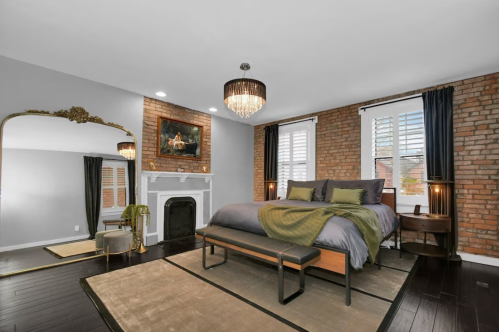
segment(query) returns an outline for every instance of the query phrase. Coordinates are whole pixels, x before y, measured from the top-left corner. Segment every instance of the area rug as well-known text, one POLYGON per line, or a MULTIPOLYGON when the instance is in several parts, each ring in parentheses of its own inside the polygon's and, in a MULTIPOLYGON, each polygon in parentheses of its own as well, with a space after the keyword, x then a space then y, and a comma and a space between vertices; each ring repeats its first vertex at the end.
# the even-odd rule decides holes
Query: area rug
MULTIPOLYGON (((80 280, 83 287, 92 299, 113 331, 256 331, 376 331, 389 309, 395 296, 411 274, 402 269, 383 267, 381 271, 368 264, 363 272, 357 272, 352 275, 352 303, 350 307, 345 306, 345 288, 341 284, 341 278, 333 274, 316 269, 307 272, 305 293, 285 306, 278 303, 277 296, 277 275, 275 267, 238 254, 229 254, 228 263, 205 271, 201 265, 201 250, 194 250, 167 258, 80 280)), ((285 296, 290 294, 298 288, 298 275, 292 270, 285 272, 285 296)), ((209 264, 223 259, 222 251, 217 249, 214 255, 208 255, 209 264)), ((415 258, 404 259, 404 264, 411 260, 414 266, 415 258)))
POLYGON ((75 242, 59 245, 47 247, 42 248, 48 251, 55 256, 59 258, 62 258, 79 255, 91 252, 95 252, 95 240, 85 240, 81 241, 75 242))

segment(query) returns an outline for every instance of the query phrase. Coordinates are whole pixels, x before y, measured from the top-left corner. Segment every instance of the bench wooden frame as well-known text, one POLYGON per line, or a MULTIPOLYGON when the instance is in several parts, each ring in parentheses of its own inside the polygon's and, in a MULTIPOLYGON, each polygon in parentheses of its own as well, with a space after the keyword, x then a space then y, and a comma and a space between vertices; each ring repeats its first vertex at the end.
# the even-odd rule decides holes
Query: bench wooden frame
MULTIPOLYGON (((308 266, 312 266, 344 275, 345 277, 345 302, 347 306, 351 306, 350 255, 350 251, 336 248, 313 245, 321 250, 321 255, 306 266, 300 269, 298 265, 288 262, 284 262, 283 265, 300 270, 300 278, 302 271, 308 266)), ((258 259, 277 264, 277 258, 260 254, 249 250, 211 239, 206 239, 210 246, 212 255, 214 251, 213 244, 228 249, 234 250, 258 259)), ((396 214, 396 188, 383 188, 394 191, 390 193, 383 192, 381 199, 382 203, 390 207, 396 214)), ((395 247, 397 250, 397 229, 382 240, 382 242, 390 238, 395 234, 395 247)), ((378 265, 378 269, 381 269, 381 250, 377 256, 378 265)), ((203 245, 203 265, 205 261, 206 242, 203 245)), ((226 261, 212 266, 216 266, 225 263, 226 261)), ((196 235, 196 237, 203 239, 201 235, 196 235)))

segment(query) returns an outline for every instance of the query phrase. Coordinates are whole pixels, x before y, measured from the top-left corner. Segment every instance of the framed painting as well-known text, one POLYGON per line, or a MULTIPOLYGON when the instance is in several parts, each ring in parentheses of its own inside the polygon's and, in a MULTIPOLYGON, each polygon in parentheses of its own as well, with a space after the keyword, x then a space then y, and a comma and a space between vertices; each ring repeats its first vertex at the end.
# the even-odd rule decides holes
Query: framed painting
POLYGON ((202 155, 202 144, 203 126, 162 117, 158 117, 157 132, 157 156, 160 157, 196 159, 200 160, 202 155))

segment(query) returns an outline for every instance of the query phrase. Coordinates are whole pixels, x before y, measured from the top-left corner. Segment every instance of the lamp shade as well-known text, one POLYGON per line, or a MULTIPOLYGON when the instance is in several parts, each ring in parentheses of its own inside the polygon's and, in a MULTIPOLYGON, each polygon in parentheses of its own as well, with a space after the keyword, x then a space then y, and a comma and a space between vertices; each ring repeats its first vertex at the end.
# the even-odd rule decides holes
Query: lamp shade
POLYGON ((243 78, 228 81, 224 86, 224 101, 230 109, 243 118, 247 118, 262 108, 266 101, 266 87, 264 83, 254 79, 243 78))
POLYGON ((133 142, 121 142, 117 144, 117 149, 120 154, 121 155, 127 159, 132 160, 134 160, 136 156, 136 150, 135 143, 133 142))

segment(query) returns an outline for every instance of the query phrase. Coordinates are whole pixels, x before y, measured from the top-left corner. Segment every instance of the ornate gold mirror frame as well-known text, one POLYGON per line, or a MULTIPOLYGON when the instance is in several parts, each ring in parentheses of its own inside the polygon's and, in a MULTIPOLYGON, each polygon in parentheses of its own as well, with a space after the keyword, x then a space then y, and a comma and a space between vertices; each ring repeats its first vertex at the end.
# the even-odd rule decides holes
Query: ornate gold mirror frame
MULTIPOLYGON (((126 129, 122 126, 111 122, 106 122, 101 118, 97 116, 90 116, 88 112, 82 107, 71 107, 71 110, 62 110, 51 113, 47 111, 39 110, 28 110, 24 112, 11 114, 2 121, 0 128, 0 193, 1 191, 1 175, 3 152, 3 142, 4 126, 7 121, 13 118, 21 116, 40 116, 60 118, 65 118, 71 121, 81 124, 89 122, 104 125, 122 130, 129 134, 133 139, 137 150, 137 140, 133 133, 126 129)), ((79 261, 91 259, 104 254, 94 256, 87 257, 48 265, 32 268, 17 271, 4 274, 0 274, 0 278, 3 277, 35 270, 72 263, 79 261)), ((138 202, 138 166, 137 155, 135 161, 135 201, 138 202)), ((0 233, 1 231, 1 219, 0 221, 0 233)))

